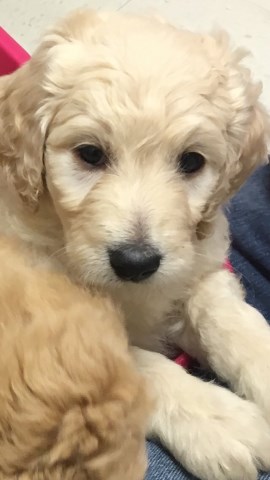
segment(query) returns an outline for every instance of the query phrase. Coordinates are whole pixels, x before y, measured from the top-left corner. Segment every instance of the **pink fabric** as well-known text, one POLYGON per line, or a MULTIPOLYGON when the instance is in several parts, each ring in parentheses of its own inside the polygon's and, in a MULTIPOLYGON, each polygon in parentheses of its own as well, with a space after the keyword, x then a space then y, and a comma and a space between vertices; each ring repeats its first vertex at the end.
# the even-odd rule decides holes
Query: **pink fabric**
POLYGON ((224 264, 224 268, 231 272, 232 274, 233 272, 233 268, 231 264, 228 259, 227 259, 224 264))
POLYGON ((191 366, 193 362, 193 359, 189 355, 184 352, 183 351, 174 361, 175 363, 188 370, 191 366))
POLYGON ((28 60, 30 57, 28 53, 9 35, 7 33, 4 29, 0 27, 0 75, 5 75, 11 73, 28 60))

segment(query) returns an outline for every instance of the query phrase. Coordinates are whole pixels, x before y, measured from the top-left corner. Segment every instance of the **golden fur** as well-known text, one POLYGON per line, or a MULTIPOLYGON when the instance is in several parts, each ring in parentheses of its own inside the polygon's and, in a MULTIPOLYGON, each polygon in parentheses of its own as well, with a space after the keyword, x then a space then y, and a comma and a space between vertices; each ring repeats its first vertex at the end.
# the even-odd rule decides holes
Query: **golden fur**
POLYGON ((65 480, 117 480, 122 479, 143 480, 146 464, 144 444, 146 417, 148 403, 143 383, 131 362, 121 316, 110 300, 80 289, 71 283, 66 276, 30 266, 21 245, 8 238, 0 238, 0 257, 1 265, 0 298, 1 305, 0 320, 1 333, 0 342, 0 479, 7 480, 65 480))
MULTIPOLYGON (((147 379, 157 400, 148 435, 159 438, 192 473, 204 480, 255 480, 258 468, 270 469, 270 330, 262 316, 246 304, 237 278, 222 268, 229 244, 227 226, 221 207, 265 158, 269 119, 259 100, 261 87, 253 82, 250 72, 243 64, 244 51, 232 49, 226 34, 202 35, 176 29, 158 18, 84 11, 73 14, 47 33, 30 62, 12 75, 0 80, 0 161, 2 166, 1 201, 1 230, 3 234, 15 236, 23 242, 34 264, 65 273, 86 288, 98 287, 107 292, 121 305, 137 365, 147 379), (136 284, 119 281, 109 265, 107 249, 122 243, 146 239, 163 253, 159 270, 149 280, 136 284), (234 393, 194 378, 165 357, 167 343, 182 348, 209 366, 230 385, 234 393), (91 169, 74 154, 77 145, 94 144, 103 148, 110 162, 106 169, 91 169), (177 172, 177 158, 183 151, 197 151, 204 155, 206 163, 202 170, 189 178, 177 172)), ((59 294, 59 305, 67 303, 59 294)), ((53 318, 59 318, 55 308, 53 318)))

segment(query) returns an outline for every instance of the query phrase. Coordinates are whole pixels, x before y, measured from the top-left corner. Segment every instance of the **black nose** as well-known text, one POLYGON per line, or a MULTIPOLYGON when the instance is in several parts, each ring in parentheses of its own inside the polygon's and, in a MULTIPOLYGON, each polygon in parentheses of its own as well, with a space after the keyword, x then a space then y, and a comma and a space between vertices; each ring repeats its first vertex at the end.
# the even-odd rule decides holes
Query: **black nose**
POLYGON ((118 277, 127 281, 139 282, 149 277, 155 273, 160 266, 161 256, 157 249, 145 244, 140 245, 132 244, 121 244, 117 248, 109 250, 109 257, 111 266, 118 277))

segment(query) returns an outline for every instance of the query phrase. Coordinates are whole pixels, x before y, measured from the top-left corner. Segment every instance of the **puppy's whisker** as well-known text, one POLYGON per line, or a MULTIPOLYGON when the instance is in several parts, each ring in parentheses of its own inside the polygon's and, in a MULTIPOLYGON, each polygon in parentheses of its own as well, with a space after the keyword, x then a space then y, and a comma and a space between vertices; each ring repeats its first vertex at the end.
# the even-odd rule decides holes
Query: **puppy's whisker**
POLYGON ((220 256, 215 256, 207 254, 209 253, 205 254, 197 252, 195 252, 195 255, 201 258, 208 259, 208 261, 211 260, 219 262, 222 264, 222 260, 221 260, 220 256))
POLYGON ((49 258, 63 257, 66 253, 66 248, 65 246, 53 252, 49 255, 49 258))

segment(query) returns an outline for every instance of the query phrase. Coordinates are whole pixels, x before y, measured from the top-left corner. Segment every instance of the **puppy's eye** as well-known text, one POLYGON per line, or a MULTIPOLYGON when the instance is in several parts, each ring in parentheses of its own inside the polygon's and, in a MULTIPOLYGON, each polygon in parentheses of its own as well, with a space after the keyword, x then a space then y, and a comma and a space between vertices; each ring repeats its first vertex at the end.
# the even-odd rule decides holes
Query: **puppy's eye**
POLYGON ((178 167, 179 171, 185 174, 191 174, 196 172, 200 170, 204 167, 205 163, 205 159, 203 155, 197 152, 184 152, 178 159, 178 167))
POLYGON ((107 158, 104 152, 101 148, 92 145, 84 144, 86 145, 81 145, 76 148, 75 151, 76 155, 83 161, 92 166, 97 168, 102 167, 107 164, 107 158))

